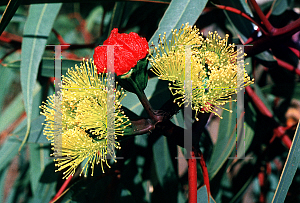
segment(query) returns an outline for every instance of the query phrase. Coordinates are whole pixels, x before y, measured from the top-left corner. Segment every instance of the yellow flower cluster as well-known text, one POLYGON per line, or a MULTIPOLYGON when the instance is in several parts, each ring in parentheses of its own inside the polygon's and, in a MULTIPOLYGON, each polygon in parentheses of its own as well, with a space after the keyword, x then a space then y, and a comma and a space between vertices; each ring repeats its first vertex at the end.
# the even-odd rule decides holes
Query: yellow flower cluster
POLYGON ((253 79, 251 80, 245 70, 239 70, 237 63, 237 51, 234 50, 234 45, 227 44, 228 40, 228 34, 223 40, 218 34, 209 32, 205 39, 196 27, 192 27, 187 24, 183 27, 182 25, 181 29, 172 31, 172 39, 167 42, 165 35, 161 38, 158 47, 155 46, 154 53, 149 60, 152 66, 152 70, 160 79, 170 81, 169 88, 171 92, 175 97, 174 102, 181 106, 186 102, 186 105, 191 104, 193 110, 196 110, 196 117, 199 112, 212 112, 219 116, 216 107, 221 107, 228 102, 233 101, 231 97, 239 91, 243 86, 247 86, 253 83, 253 79), (185 93, 186 59, 188 50, 190 52, 191 76, 191 96, 185 93))
MULTIPOLYGON (((53 95, 49 97, 47 101, 39 108, 43 109, 42 115, 46 116, 45 123, 44 133, 51 142, 53 147, 56 164, 58 171, 64 170, 64 178, 68 178, 69 176, 74 174, 76 169, 81 162, 86 161, 86 163, 83 167, 80 174, 87 175, 88 166, 90 163, 93 176, 95 164, 101 163, 102 170, 103 172, 103 161, 109 166, 107 162, 108 147, 108 133, 107 100, 108 91, 107 84, 109 79, 105 77, 101 72, 99 75, 93 61, 84 60, 78 68, 77 64, 74 68, 69 69, 65 77, 63 75, 61 91, 58 96, 53 95)), ((129 119, 123 114, 120 108, 121 106, 120 101, 126 96, 123 91, 115 88, 113 94, 115 98, 114 103, 114 139, 112 143, 116 148, 120 148, 118 143, 115 139, 120 135, 122 136, 124 132, 123 130, 130 125, 129 119)))

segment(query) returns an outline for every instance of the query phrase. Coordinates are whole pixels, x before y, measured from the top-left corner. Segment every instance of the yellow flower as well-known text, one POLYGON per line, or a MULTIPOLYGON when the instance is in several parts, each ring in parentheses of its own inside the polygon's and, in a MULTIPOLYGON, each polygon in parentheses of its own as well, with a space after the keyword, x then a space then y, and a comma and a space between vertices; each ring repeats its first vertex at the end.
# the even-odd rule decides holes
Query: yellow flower
MULTIPOLYGON (((107 159, 109 139, 107 131, 108 126, 107 109, 108 101, 107 103, 108 91, 107 84, 109 79, 105 78, 103 73, 97 74, 97 70, 93 62, 88 60, 73 68, 69 69, 65 77, 63 75, 61 93, 57 96, 53 95, 48 97, 48 100, 39 108, 43 109, 42 115, 46 116, 45 123, 44 133, 51 142, 54 152, 52 155, 56 157, 55 161, 58 168, 56 171, 64 170, 64 178, 68 178, 69 176, 74 174, 76 169, 83 161, 87 161, 83 167, 80 174, 87 175, 88 164, 91 166, 93 176, 95 164, 101 163, 102 170, 104 173, 103 166, 104 161, 108 167, 107 159)), ((120 101, 126 96, 121 88, 120 92, 116 87, 112 93, 115 99, 113 105, 114 133, 112 143, 116 149, 120 148, 117 140, 117 136, 123 136, 123 130, 130 125, 129 119, 125 116, 121 110, 121 106, 120 101)))
POLYGON ((152 70, 160 79, 170 81, 169 88, 171 92, 175 97, 174 102, 181 106, 185 103, 192 105, 192 109, 196 111, 196 117, 199 112, 212 112, 219 116, 216 107, 221 107, 228 102, 234 101, 231 97, 239 91, 243 86, 247 86, 253 83, 245 70, 239 70, 237 63, 237 51, 234 50, 234 45, 228 45, 228 34, 223 40, 218 34, 209 32, 206 40, 199 33, 197 29, 191 27, 186 24, 185 27, 180 29, 177 34, 176 30, 172 32, 172 39, 167 43, 164 36, 159 45, 155 49, 155 56, 151 55, 150 62, 152 66, 152 70), (187 52, 188 48, 191 54, 191 73, 192 89, 191 96, 185 94, 185 69, 187 52), (185 45, 192 45, 190 48, 185 45), (188 40, 182 40, 184 38, 188 40))

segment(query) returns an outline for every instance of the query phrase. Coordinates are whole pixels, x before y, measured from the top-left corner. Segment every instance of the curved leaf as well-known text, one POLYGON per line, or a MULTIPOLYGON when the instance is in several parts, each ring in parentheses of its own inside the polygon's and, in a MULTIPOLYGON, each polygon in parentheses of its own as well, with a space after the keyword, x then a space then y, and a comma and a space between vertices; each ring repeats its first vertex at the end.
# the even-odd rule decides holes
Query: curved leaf
POLYGON ((13 80, 16 76, 16 74, 11 70, 6 67, 1 67, 0 72, 0 85, 1 83, 0 93, 1 97, 0 98, 0 112, 1 112, 6 94, 10 91, 9 88, 13 81, 13 80))
POLYGON ((40 144, 35 144, 31 143, 33 144, 29 144, 30 158, 29 163, 30 161, 29 171, 30 169, 30 176, 31 188, 36 202, 49 202, 54 195, 55 195, 56 177, 53 160, 49 157, 50 152, 50 148, 49 145, 51 144, 46 145, 40 144))
POLYGON ((280 15, 288 9, 289 6, 290 8, 291 4, 292 6, 293 0, 277 0, 271 4, 273 4, 272 13, 272 15, 280 15))
POLYGON ((298 122, 298 124, 292 143, 290 150, 281 175, 280 179, 273 198, 272 203, 279 203, 284 202, 285 199, 289 188, 292 182, 297 169, 299 167, 300 159, 300 155, 299 157, 300 151, 300 131, 299 126, 300 122, 298 122))
POLYGON ((10 137, 4 142, 5 143, 1 146, 0 153, 0 161, 1 163, 0 167, 0 171, 3 170, 8 167, 8 165, 11 161, 17 154, 18 150, 18 145, 19 147, 20 142, 16 141, 14 138, 10 137))
MULTIPOLYGON (((27 113, 27 131, 26 135, 29 133, 31 120, 32 110, 32 104, 33 100, 32 93, 36 80, 39 66, 45 47, 47 40, 53 25, 55 19, 62 4, 60 3, 58 4, 42 4, 32 5, 29 10, 29 15, 25 25, 23 38, 22 45, 21 66, 20 70, 21 76, 21 83, 26 113, 27 113)), ((26 136, 22 143, 20 149, 24 144, 26 142, 27 136, 26 136)))
MULTIPOLYGON (((22 95, 20 92, 15 98, 3 112, 0 116, 0 132, 2 132, 4 130, 11 124, 21 115, 24 110, 24 106, 22 100, 22 95)), ((33 97, 40 93, 41 87, 39 84, 37 84, 33 91, 33 97)))
POLYGON ((233 113, 224 110, 222 114, 223 119, 220 120, 218 136, 216 144, 214 145, 213 152, 211 156, 211 158, 208 164, 208 170, 210 179, 212 179, 217 173, 223 165, 231 153, 235 145, 236 137, 236 128, 235 130, 236 122, 236 103, 234 102, 230 102, 232 103, 228 103, 223 107, 225 108, 233 111, 233 113))

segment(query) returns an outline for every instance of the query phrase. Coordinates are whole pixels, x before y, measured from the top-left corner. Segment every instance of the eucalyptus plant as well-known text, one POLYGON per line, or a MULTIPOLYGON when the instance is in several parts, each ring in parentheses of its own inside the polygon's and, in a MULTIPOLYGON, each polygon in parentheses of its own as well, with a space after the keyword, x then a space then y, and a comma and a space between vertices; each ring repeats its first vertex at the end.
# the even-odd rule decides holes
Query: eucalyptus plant
POLYGON ((1 17, 0 24, 0 133, 0 182, 1 202, 190 202, 299 202, 299 150, 300 88, 299 83, 300 33, 299 2, 291 0, 262 1, 258 0, 217 0, 140 0, 107 1, 103 0, 54 0, 7 0, 0 2, 1 17))

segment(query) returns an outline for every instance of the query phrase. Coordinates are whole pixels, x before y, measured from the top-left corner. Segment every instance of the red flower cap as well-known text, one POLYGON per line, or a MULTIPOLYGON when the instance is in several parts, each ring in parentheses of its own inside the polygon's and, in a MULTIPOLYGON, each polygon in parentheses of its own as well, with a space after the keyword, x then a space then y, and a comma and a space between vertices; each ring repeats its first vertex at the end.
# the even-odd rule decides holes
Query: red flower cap
MULTIPOLYGON (((149 46, 147 41, 145 38, 141 37, 136 33, 132 32, 128 34, 124 33, 120 34, 117 28, 114 28, 111 33, 108 39, 104 41, 103 45, 120 45, 118 46, 114 46, 114 64, 115 72, 118 76, 126 73, 132 68, 136 66, 137 62, 141 59, 145 58, 148 53, 149 46)), ((99 46, 95 48, 93 58, 98 71, 98 73, 103 72, 107 72, 107 46, 99 46)))

